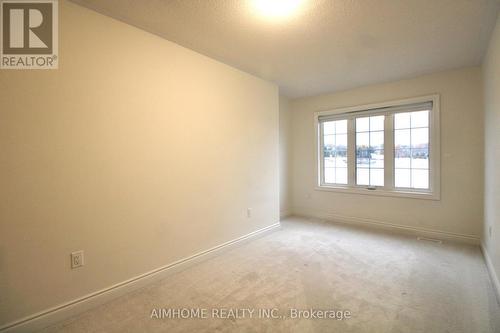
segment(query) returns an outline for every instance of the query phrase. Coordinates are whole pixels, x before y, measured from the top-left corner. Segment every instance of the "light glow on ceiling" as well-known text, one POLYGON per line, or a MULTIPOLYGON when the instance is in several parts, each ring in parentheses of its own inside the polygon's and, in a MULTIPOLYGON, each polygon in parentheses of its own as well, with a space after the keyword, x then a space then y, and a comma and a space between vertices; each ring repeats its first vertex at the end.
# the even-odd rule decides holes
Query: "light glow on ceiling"
POLYGON ((253 0, 253 5, 259 16, 261 16, 267 19, 282 19, 290 17, 297 13, 304 1, 305 0, 253 0))

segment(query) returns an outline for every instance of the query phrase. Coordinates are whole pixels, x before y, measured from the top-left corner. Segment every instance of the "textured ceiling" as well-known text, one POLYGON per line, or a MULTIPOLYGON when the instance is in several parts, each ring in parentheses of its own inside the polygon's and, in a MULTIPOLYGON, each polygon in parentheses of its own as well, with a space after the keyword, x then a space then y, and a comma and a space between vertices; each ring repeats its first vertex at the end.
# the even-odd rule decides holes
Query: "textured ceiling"
POLYGON ((436 71, 466 66, 479 65, 485 52, 500 4, 499 0, 305 0, 301 9, 293 17, 276 21, 265 19, 257 15, 250 0, 73 0, 77 3, 140 28, 208 56, 278 84, 282 93, 292 98, 342 90, 369 84, 407 78, 436 71))

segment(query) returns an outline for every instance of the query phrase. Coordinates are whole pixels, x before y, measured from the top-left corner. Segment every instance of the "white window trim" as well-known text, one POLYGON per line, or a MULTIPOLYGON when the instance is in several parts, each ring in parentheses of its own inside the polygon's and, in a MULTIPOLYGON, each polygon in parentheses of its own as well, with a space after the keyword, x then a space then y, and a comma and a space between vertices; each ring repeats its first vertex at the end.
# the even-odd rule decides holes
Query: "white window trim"
MULTIPOLYGON (((348 107, 338 108, 332 110, 318 111, 314 113, 314 119, 315 139, 314 141, 316 190, 355 194, 399 197, 434 200, 440 200, 440 98, 439 94, 433 94, 424 96, 348 107), (429 126, 430 140, 430 150, 429 154, 430 160, 429 190, 406 190, 395 189, 392 183, 392 188, 378 187, 374 190, 370 189, 366 186, 348 185, 326 185, 321 183, 321 164, 320 159, 322 155, 319 118, 322 116, 332 116, 332 120, 337 114, 339 119, 345 119, 366 114, 374 115, 378 112, 368 110, 426 102, 433 101, 433 108, 430 113, 430 122, 429 126), (355 114, 348 113, 358 112, 355 114)), ((354 151, 356 150, 349 146, 354 145, 354 133, 351 128, 348 132, 348 160, 351 161, 348 165, 348 184, 354 184, 355 174, 354 151)), ((384 138, 387 145, 393 146, 392 116, 386 118, 386 125, 385 129, 391 129, 385 131, 384 138)), ((385 179, 389 179, 386 174, 393 169, 393 149, 390 149, 384 160, 385 164, 384 168, 386 175, 385 179)), ((381 111, 380 114, 387 114, 387 111, 381 111)), ((394 183, 394 176, 392 180, 394 183)))

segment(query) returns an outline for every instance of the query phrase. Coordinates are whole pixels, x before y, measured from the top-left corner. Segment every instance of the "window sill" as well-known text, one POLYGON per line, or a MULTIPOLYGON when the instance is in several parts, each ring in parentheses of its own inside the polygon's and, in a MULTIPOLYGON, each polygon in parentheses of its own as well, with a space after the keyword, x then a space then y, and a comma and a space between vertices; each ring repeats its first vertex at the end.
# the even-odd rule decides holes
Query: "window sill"
POLYGON ((379 188, 372 190, 366 188, 356 187, 330 186, 322 185, 320 186, 316 186, 315 190, 321 191, 336 192, 350 194, 358 194, 365 195, 382 196, 391 197, 410 198, 428 200, 432 200, 439 201, 440 197, 438 193, 424 192, 411 192, 405 191, 387 190, 379 188))

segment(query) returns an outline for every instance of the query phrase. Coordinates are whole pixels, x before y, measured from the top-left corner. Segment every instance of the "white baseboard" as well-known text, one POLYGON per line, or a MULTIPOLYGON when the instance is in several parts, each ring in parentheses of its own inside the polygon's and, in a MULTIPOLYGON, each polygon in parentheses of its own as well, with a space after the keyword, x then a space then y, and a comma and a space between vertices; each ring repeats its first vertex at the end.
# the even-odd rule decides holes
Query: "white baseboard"
POLYGON ((481 242, 481 248, 485 261, 495 292, 497 301, 500 305, 500 281, 490 257, 483 242, 481 242))
POLYGON ((479 236, 462 234, 417 227, 413 227, 390 223, 378 220, 372 219, 340 215, 308 209, 294 209, 294 216, 312 217, 334 222, 357 225, 368 226, 392 231, 396 231, 417 236, 421 236, 429 238, 434 238, 442 240, 455 241, 463 242, 476 245, 480 245, 480 240, 479 236))
POLYGON ((274 224, 258 230, 198 253, 153 270, 103 289, 74 300, 40 312, 10 323, 0 327, 0 332, 34 332, 61 321, 81 313, 123 295, 152 283, 160 280, 178 271, 196 263, 206 259, 220 250, 225 249, 280 227, 280 222, 274 224))

